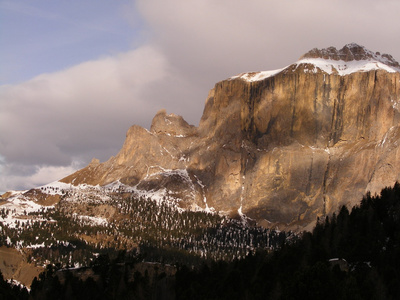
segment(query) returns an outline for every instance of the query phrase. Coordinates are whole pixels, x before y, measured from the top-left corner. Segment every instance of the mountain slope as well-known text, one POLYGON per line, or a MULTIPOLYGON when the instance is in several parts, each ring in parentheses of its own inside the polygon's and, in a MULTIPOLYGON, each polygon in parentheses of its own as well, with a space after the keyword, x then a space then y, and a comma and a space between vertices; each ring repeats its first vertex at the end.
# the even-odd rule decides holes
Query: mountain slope
POLYGON ((233 215, 254 219, 264 226, 280 225, 289 228, 305 228, 321 216, 334 212, 343 204, 355 205, 366 191, 376 192, 385 186, 392 185, 400 178, 399 140, 400 65, 389 55, 372 52, 356 44, 350 44, 339 50, 332 47, 320 50, 314 49, 302 56, 298 62, 276 71, 244 73, 217 83, 208 95, 199 127, 191 126, 179 116, 160 111, 154 117, 150 131, 135 125, 128 130, 124 145, 118 154, 102 164, 95 159, 88 166, 65 178, 61 182, 73 185, 85 184, 102 186, 123 184, 133 187, 138 194, 155 193, 176 203, 183 208, 213 210, 233 215))

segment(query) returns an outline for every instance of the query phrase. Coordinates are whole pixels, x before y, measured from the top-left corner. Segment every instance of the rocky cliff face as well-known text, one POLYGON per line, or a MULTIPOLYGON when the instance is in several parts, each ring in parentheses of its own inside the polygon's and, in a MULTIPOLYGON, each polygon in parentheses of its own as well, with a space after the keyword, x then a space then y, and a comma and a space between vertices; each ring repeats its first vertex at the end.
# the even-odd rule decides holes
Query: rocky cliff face
POLYGON ((349 44, 339 51, 334 48, 312 50, 301 58, 298 62, 280 70, 265 72, 245 73, 217 83, 208 95, 199 127, 190 126, 181 117, 161 111, 154 117, 150 131, 135 125, 128 130, 125 142, 119 153, 103 164, 95 160, 85 168, 60 181, 75 184, 107 185, 118 181, 144 192, 162 190, 177 199, 182 207, 210 209, 255 219, 264 226, 281 225, 292 228, 303 228, 312 223, 319 217, 336 211, 342 204, 355 205, 367 191, 379 192, 382 187, 392 184, 400 178, 400 149, 398 143, 400 136, 400 80, 399 65, 390 55, 375 53, 355 44, 349 44))

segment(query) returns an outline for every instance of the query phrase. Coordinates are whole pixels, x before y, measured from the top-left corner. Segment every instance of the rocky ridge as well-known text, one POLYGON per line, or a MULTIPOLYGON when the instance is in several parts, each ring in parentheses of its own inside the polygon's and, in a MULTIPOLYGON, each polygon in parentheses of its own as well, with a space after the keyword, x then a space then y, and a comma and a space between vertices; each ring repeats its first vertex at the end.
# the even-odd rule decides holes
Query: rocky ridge
POLYGON ((366 61, 371 60, 380 62, 385 64, 391 67, 400 68, 399 64, 391 55, 387 54, 380 54, 380 52, 373 52, 369 50, 364 47, 354 43, 345 45, 342 49, 339 50, 334 47, 331 47, 323 49, 314 48, 302 56, 301 55, 300 59, 315 58, 321 58, 327 60, 333 60, 337 61, 341 60, 346 62, 355 61, 359 61, 363 60, 366 61))
POLYGON ((385 186, 392 185, 400 176, 400 154, 398 142, 400 135, 400 80, 399 65, 390 55, 375 53, 355 44, 350 44, 339 50, 332 47, 320 50, 314 49, 301 57, 299 61, 280 70, 261 72, 243 73, 220 82, 209 92, 199 127, 190 126, 182 117, 160 111, 154 117, 150 130, 134 125, 128 130, 123 147, 116 156, 103 163, 94 160, 88 166, 65 178, 61 182, 72 185, 84 184, 105 186, 118 184, 132 187, 134 192, 152 195, 173 201, 185 209, 200 209, 217 211, 246 219, 253 219, 263 226, 277 226, 294 229, 303 229, 315 222, 317 218, 335 212, 343 204, 351 206, 359 202, 363 194, 369 191, 375 193, 385 186))

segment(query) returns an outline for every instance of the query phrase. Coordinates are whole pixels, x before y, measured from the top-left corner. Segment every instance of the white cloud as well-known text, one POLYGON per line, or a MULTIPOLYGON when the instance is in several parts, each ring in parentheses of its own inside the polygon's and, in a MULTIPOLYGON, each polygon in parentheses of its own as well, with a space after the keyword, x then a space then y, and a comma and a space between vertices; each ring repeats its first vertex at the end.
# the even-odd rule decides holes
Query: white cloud
POLYGON ((3 128, 0 140, 0 152, 7 160, 34 163, 47 163, 51 156, 64 163, 70 160, 71 155, 78 155, 99 146, 107 147, 107 139, 115 140, 115 134, 121 139, 131 123, 144 123, 146 117, 154 113, 156 103, 151 99, 143 99, 141 95, 148 85, 158 82, 167 76, 167 64, 162 55, 151 47, 143 47, 115 57, 108 57, 95 61, 87 62, 61 72, 50 74, 44 74, 20 85, 0 87, 0 127, 3 128), (69 151, 76 148, 76 153, 69 151))
MULTIPOLYGON (((82 157, 87 161, 96 156, 103 160, 116 153, 123 142, 126 130, 133 124, 148 124, 159 106, 158 99, 145 99, 142 95, 146 89, 164 79, 168 73, 168 66, 162 54, 150 46, 145 46, 114 57, 105 57, 101 59, 84 63, 60 72, 40 75, 25 83, 0 87, 0 152, 7 164, 69 166, 72 157, 82 157)), ((33 181, 27 178, 27 184, 33 181)), ((5 182, 11 182, 9 178, 5 182)))

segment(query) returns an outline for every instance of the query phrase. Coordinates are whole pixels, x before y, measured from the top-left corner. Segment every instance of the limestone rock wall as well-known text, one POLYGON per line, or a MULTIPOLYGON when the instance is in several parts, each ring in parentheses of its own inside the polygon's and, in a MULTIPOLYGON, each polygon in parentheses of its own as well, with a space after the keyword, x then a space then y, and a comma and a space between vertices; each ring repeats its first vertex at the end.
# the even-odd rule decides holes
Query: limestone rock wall
POLYGON ((145 189, 170 188, 176 192, 181 186, 183 191, 191 191, 191 198, 185 197, 186 192, 180 193, 183 202, 190 201, 201 207, 207 206, 233 214, 243 213, 266 226, 279 224, 291 228, 304 227, 315 221, 318 216, 335 212, 343 204, 353 205, 359 202, 363 194, 370 190, 373 194, 386 185, 391 185, 400 178, 399 142, 400 134, 400 73, 390 73, 383 70, 375 70, 342 76, 316 71, 314 66, 305 64, 291 66, 274 76, 258 81, 247 81, 240 78, 230 79, 217 83, 209 93, 199 127, 190 126, 182 117, 159 111, 155 117, 150 131, 134 125, 128 130, 125 142, 120 152, 103 164, 94 163, 62 180, 74 184, 83 183, 104 185, 118 180, 129 185, 137 185, 145 189), (160 174, 169 170, 186 170, 191 182, 175 177, 164 177, 160 174))

